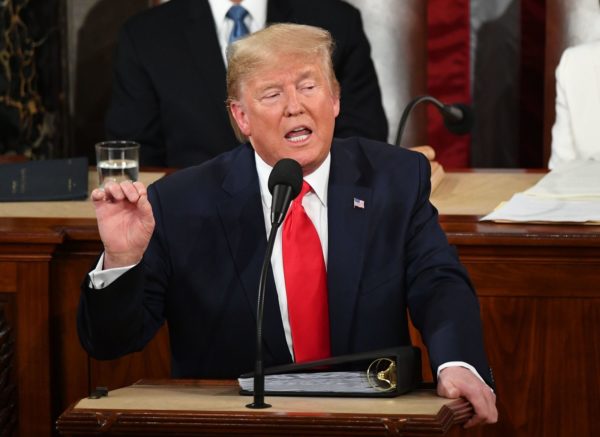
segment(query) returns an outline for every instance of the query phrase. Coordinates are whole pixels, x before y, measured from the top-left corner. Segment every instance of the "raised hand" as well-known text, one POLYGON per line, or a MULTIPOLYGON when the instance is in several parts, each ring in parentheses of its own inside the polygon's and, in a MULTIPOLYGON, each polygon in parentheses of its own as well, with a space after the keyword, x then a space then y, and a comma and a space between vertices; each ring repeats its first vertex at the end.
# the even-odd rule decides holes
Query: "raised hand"
POLYGON ((146 187, 140 182, 125 181, 120 183, 108 182, 103 189, 94 189, 91 195, 96 214, 100 236, 104 246, 104 269, 133 265, 140 261, 153 233, 155 223, 152 209, 147 197, 146 187))

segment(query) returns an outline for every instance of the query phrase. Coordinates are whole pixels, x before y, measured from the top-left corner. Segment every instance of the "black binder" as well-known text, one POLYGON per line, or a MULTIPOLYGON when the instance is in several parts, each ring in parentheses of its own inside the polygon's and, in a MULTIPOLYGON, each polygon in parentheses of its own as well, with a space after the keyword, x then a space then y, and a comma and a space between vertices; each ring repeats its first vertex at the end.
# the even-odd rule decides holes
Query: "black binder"
POLYGON ((88 162, 86 157, 78 158, 30 161, 6 164, 0 164, 0 201, 10 202, 27 201, 45 201, 78 200, 86 199, 88 194, 88 162))
MULTIPOLYGON (((361 353, 339 356, 315 361, 270 367, 265 369, 265 394, 272 396, 321 396, 344 397, 394 397, 408 392, 416 388, 422 381, 421 368, 421 354, 419 348, 411 346, 403 346, 361 353), (364 373, 367 383, 371 386, 372 390, 365 386, 363 391, 350 390, 339 391, 339 387, 333 390, 325 383, 317 390, 294 387, 293 375, 301 373, 309 380, 312 374, 316 377, 331 373, 333 379, 338 373, 342 379, 346 376, 348 371, 356 375, 364 373), (277 389, 270 389, 271 375, 283 376, 283 381, 277 389), (380 372, 383 376, 383 382, 376 378, 380 372), (395 378, 395 383, 393 388, 389 381, 395 378), (286 381, 291 374, 290 382, 286 381), (395 365, 390 368, 392 362, 395 365)), ((240 376, 239 380, 241 389, 239 394, 248 395, 253 395, 252 388, 243 389, 241 385, 250 385, 253 381, 253 373, 247 373, 240 376)))

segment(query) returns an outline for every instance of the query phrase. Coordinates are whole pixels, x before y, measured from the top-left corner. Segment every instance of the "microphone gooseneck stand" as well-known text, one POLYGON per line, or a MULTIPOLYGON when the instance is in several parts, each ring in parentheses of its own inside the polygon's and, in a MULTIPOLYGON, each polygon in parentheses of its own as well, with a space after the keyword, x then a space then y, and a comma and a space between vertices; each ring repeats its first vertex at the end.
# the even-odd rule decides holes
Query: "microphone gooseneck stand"
POLYGON ((473 117, 471 108, 467 105, 459 103, 447 105, 432 96, 424 95, 415 98, 408 103, 403 112, 400 120, 395 142, 395 146, 401 146, 401 142, 404 130, 408 119, 413 109, 418 105, 424 102, 432 103, 440 112, 444 119, 445 126, 453 133, 459 135, 465 134, 471 130, 473 123, 473 117))
POLYGON ((262 346, 262 327, 264 307, 265 294, 267 277, 269 268, 277 230, 279 225, 273 224, 269 235, 266 252, 262 267, 259 281, 257 313, 256 330, 256 357, 254 375, 254 399, 252 403, 246 405, 247 408, 258 409, 268 408, 272 406, 264 402, 264 372, 262 346))
POLYGON ((274 167, 268 182, 268 187, 272 194, 271 217, 271 226, 259 281, 258 292, 256 330, 256 356, 254 376, 254 402, 245 407, 256 409, 268 408, 272 406, 264 402, 264 377, 262 329, 266 285, 271 258, 278 229, 283 222, 291 202, 299 194, 302 183, 302 171, 300 166, 296 161, 289 159, 281 159, 274 167))

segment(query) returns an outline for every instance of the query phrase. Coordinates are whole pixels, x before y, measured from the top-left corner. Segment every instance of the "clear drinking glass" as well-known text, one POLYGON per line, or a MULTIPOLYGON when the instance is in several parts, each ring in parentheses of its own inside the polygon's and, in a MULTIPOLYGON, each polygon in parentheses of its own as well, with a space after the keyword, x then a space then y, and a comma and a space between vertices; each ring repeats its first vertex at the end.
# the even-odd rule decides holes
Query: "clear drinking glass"
POLYGON ((139 143, 133 141, 115 140, 99 142, 95 146, 97 167, 99 186, 102 188, 107 181, 121 182, 125 180, 137 181, 139 176, 139 151, 140 147, 139 143))

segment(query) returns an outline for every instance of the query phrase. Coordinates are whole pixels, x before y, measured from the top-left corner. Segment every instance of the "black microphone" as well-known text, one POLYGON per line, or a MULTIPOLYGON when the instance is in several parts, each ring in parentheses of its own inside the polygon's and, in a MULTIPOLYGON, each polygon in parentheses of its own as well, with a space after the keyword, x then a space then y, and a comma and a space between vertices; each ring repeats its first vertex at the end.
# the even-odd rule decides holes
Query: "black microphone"
POLYGON ((450 105, 442 105, 442 107, 438 107, 444 119, 444 124, 449 131, 457 135, 462 135, 468 133, 472 129, 474 121, 473 111, 470 106, 462 103, 455 103, 450 105))
POLYGON ((415 107, 422 102, 426 102, 434 104, 438 109, 444 120, 444 124, 449 131, 457 135, 462 135, 468 133, 472 129, 474 122, 474 117, 472 109, 468 105, 461 103, 455 103, 448 106, 432 96, 421 96, 411 100, 404 110, 401 117, 395 143, 398 146, 400 146, 403 133, 406 123, 410 114, 415 107))
POLYGON ((268 188, 272 195, 271 220, 272 225, 267 244, 267 248, 263 262, 259 281, 256 328, 256 356, 254 376, 254 402, 245 406, 253 409, 267 408, 272 406, 264 402, 264 374, 262 344, 262 328, 266 283, 267 276, 276 235, 278 228, 282 223, 291 202, 300 193, 303 179, 301 166, 294 160, 285 158, 276 163, 269 177, 268 188))
POLYGON ((279 226, 283 221, 292 199, 298 196, 301 190, 303 180, 301 167, 298 162, 292 159, 284 158, 276 163, 268 179, 268 186, 269 190, 272 195, 271 216, 271 223, 279 226))

